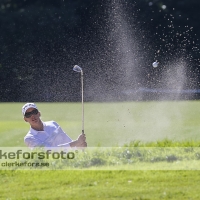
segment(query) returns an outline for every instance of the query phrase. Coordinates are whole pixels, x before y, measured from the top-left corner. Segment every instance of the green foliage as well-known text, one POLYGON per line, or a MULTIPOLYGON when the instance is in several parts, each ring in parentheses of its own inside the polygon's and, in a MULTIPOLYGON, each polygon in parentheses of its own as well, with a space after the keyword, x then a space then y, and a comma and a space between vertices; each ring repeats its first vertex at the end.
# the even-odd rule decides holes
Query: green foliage
POLYGON ((162 139, 164 140, 161 140, 150 142, 145 143, 140 141, 132 141, 128 144, 123 145, 126 147, 200 147, 200 142, 198 141, 192 140, 175 141, 167 139, 162 139))
MULTIPOLYGON (((95 168, 100 169, 115 169, 134 170, 142 168, 144 170, 162 170, 163 168, 166 170, 200 170, 199 165, 200 156, 200 152, 199 148, 193 147, 150 147, 131 147, 93 148, 88 148, 83 151, 81 150, 73 152, 73 150, 69 151, 68 153, 75 155, 70 158, 65 155, 65 157, 61 157, 62 151, 59 156, 58 152, 53 152, 48 156, 46 155, 46 151, 39 150, 39 154, 36 154, 37 151, 31 152, 29 153, 30 157, 21 157, 15 160, 11 159, 0 160, 0 169, 15 170, 29 169, 36 170, 56 170, 61 169, 65 170, 74 169, 91 169, 95 168), (44 158, 39 157, 35 156, 41 154, 43 151, 44 158), (5 165, 4 162, 11 163, 5 165), (34 157, 31 156, 33 152, 34 153, 34 157), (191 162, 194 165, 190 165, 191 162)), ((4 152, 10 152, 4 150, 4 152)))

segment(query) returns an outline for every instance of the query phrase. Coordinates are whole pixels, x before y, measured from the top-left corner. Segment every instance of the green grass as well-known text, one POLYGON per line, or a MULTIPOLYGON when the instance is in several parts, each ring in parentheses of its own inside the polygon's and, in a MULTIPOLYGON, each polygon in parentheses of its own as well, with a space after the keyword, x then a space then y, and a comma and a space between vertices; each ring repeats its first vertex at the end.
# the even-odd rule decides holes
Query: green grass
MULTIPOLYGON (((24 170, 0 170, 0 200, 36 200, 83 199, 138 200, 199 200, 200 170, 195 170, 195 166, 199 166, 198 160, 192 160, 188 162, 183 161, 183 165, 188 166, 188 170, 178 170, 174 167, 169 170, 165 170, 171 166, 175 166, 176 162, 171 163, 167 162, 158 162, 156 165, 160 170, 151 169, 152 163, 145 162, 141 164, 136 164, 134 169, 130 169, 129 165, 121 165, 121 167, 106 168, 101 166, 97 166, 86 170, 24 170)), ((148 147, 174 147, 178 146, 183 147, 199 147, 200 135, 200 101, 181 101, 179 102, 124 102, 118 103, 85 103, 85 130, 87 137, 88 144, 90 147, 99 145, 104 146, 124 146, 124 148, 141 147, 145 146, 148 147)), ((22 120, 21 109, 23 103, 1 103, 0 106, 1 113, 0 118, 0 147, 7 147, 24 146, 23 139, 30 126, 22 120)), ((81 103, 37 103, 42 115, 42 120, 56 120, 74 140, 81 131, 81 103)))
POLYGON ((77 199, 85 200, 92 199, 110 199, 115 200, 119 199, 128 200, 158 200, 163 199, 178 200, 199 199, 200 171, 8 171, 10 172, 0 171, 0 199, 31 200, 48 200, 77 199))
MULTIPOLYGON (((175 141, 200 141, 200 101, 188 101, 172 102, 164 101, 162 102, 131 102, 109 103, 85 103, 85 133, 86 133, 89 146, 95 146, 99 145, 104 146, 122 145, 129 142, 134 141, 149 142, 167 139, 175 141)), ((0 119, 0 146, 24 146, 23 138, 29 129, 29 125, 22 119, 21 108, 24 103, 0 103, 0 108, 1 112, 0 119)), ((77 135, 81 132, 81 103, 37 103, 42 115, 42 121, 53 120, 58 122, 66 133, 73 139, 76 139, 77 135)))

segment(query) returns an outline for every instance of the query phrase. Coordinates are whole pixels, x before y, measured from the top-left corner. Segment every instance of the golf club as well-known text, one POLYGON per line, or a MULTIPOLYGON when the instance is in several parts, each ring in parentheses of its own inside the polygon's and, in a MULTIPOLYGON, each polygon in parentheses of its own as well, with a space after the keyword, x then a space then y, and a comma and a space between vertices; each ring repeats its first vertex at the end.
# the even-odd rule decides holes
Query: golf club
POLYGON ((81 83, 82 97, 82 134, 84 134, 84 107, 83 92, 83 72, 82 68, 77 65, 76 64, 73 68, 74 71, 77 72, 81 73, 81 83))

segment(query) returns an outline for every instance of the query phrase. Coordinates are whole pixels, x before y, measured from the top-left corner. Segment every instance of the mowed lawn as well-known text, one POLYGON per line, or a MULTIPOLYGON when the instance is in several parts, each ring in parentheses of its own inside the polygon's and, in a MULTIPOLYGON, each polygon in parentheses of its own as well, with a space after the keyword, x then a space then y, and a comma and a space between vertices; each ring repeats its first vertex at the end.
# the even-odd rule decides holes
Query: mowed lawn
MULTIPOLYGON (((151 102, 135 102, 105 103, 85 103, 85 132, 87 136, 88 145, 93 147, 98 145, 105 146, 122 145, 131 141, 138 141, 146 142, 167 139, 175 141, 190 140, 200 140, 200 101, 165 101, 161 102, 157 101, 151 102)), ((21 112, 21 108, 24 103, 0 103, 0 108, 1 112, 0 117, 0 146, 4 147, 7 146, 24 146, 23 138, 29 129, 29 125, 23 119, 21 112)), ((75 139, 81 131, 81 124, 82 116, 81 103, 37 103, 42 116, 42 121, 54 120, 58 122, 66 133, 73 139, 75 139)))
MULTIPOLYGON (((87 200, 91 199, 128 200, 199 200, 200 170, 126 170, 118 170, 117 168, 113 170, 98 170, 98 168, 91 170, 8 170, 0 170, 0 200, 51 200, 76 199, 87 200)), ((88 146, 95 146, 99 145, 104 146, 122 145, 131 141, 154 142, 165 139, 176 141, 200 141, 200 101, 181 101, 179 102, 138 102, 104 103, 85 103, 85 131, 87 136, 88 146)), ((9 146, 13 147, 18 146, 24 146, 23 139, 30 126, 22 120, 21 108, 24 103, 0 103, 0 108, 1 112, 0 119, 0 146, 3 147, 9 146)), ((37 103, 42 115, 42 120, 56 120, 68 134, 69 134, 74 140, 81 131, 81 103, 37 103)))
POLYGON ((0 199, 4 200, 61 200, 65 199, 70 200, 78 199, 83 200, 108 199, 117 200, 167 200, 199 200, 200 196, 199 192, 200 176, 200 171, 125 171, 89 171, 85 170, 73 171, 65 171, 60 170, 56 171, 0 171, 0 199))

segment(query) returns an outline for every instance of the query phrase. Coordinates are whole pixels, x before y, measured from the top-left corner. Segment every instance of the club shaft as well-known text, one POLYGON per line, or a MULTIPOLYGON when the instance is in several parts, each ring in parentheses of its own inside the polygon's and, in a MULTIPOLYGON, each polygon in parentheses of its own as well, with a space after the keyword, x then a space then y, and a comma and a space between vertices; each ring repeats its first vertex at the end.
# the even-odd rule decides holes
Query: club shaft
POLYGON ((81 81, 82 95, 82 134, 84 134, 84 95, 83 92, 84 94, 83 90, 84 92, 83 83, 83 71, 81 71, 81 81))

